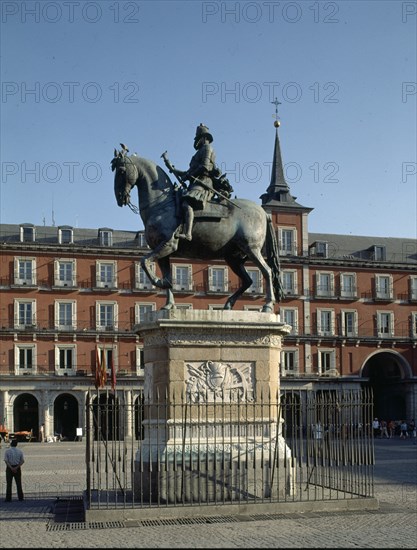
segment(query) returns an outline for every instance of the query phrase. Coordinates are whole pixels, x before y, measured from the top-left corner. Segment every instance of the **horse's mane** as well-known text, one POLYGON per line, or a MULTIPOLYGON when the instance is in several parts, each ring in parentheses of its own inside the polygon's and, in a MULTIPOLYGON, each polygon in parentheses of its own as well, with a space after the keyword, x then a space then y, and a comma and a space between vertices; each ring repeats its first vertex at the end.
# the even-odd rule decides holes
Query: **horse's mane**
POLYGON ((175 187, 169 176, 165 170, 159 165, 155 162, 149 159, 133 154, 128 157, 136 166, 139 172, 143 175, 156 176, 159 180, 162 174, 164 176, 166 181, 173 187, 175 187))

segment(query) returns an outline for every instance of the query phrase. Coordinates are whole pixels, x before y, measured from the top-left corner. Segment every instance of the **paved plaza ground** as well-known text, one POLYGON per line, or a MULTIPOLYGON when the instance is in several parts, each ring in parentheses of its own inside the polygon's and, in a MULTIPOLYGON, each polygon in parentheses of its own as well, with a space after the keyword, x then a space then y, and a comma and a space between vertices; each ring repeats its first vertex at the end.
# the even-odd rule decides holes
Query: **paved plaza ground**
POLYGON ((137 522, 119 524, 110 522, 94 525, 80 524, 76 527, 63 523, 54 531, 54 505, 57 498, 69 495, 80 496, 85 487, 85 442, 35 443, 20 443, 26 459, 23 471, 24 502, 18 502, 14 486, 12 503, 5 503, 5 476, 4 455, 7 445, 3 443, 0 449, 0 460, 3 465, 0 487, 0 548, 417 548, 417 446, 410 440, 395 439, 375 441, 375 495, 379 501, 379 510, 342 513, 302 513, 262 519, 236 518, 232 521, 197 524, 165 524, 158 522, 138 526, 137 522))

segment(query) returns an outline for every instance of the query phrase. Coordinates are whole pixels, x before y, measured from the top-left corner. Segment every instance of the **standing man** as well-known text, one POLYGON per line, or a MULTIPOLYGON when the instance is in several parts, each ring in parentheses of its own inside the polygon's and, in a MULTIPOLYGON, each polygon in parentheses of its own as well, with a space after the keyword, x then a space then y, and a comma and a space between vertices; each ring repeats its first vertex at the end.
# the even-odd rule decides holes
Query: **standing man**
POLYGON ((197 151, 191 159, 188 171, 175 171, 176 175, 183 181, 189 180, 190 184, 182 196, 185 226, 182 233, 177 236, 180 238, 191 241, 194 216, 194 210, 204 210, 206 204, 213 196, 215 192, 213 185, 213 171, 215 168, 215 153, 211 145, 213 138, 206 125, 201 124, 197 127, 194 142, 194 147, 197 151))
POLYGON ((23 501, 24 497, 22 488, 21 471, 21 467, 24 462, 24 456, 22 451, 17 448, 18 441, 14 439, 11 443, 9 448, 5 451, 4 460, 6 464, 6 502, 10 502, 12 494, 12 480, 15 479, 18 497, 19 501, 23 501))
POLYGON ((39 442, 44 442, 44 435, 45 437, 44 428, 44 424, 42 424, 39 429, 39 442))

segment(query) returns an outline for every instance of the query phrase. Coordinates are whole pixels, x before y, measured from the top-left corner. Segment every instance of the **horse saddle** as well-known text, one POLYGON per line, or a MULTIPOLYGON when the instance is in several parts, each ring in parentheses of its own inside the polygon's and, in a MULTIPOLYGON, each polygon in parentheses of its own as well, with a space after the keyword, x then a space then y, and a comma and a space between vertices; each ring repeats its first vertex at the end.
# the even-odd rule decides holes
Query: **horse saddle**
POLYGON ((210 220, 214 220, 227 217, 230 213, 230 209, 227 204, 215 201, 208 201, 204 210, 198 210, 194 211, 194 216, 195 220, 201 220, 205 219, 210 220))

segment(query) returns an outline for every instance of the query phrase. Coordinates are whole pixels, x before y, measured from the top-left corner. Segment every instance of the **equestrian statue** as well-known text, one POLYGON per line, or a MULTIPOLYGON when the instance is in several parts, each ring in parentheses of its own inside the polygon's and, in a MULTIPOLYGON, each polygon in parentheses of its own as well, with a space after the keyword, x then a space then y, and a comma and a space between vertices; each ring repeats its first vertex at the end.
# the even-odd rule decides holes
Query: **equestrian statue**
POLYGON ((145 239, 151 250, 141 258, 141 266, 154 286, 166 290, 166 302, 162 309, 170 309, 176 306, 172 290, 171 257, 205 260, 224 260, 240 280, 240 287, 227 298, 224 309, 229 310, 233 308, 238 298, 251 286, 253 281, 244 265, 248 260, 260 270, 265 280, 265 301, 262 312, 274 312, 274 306, 283 296, 280 275, 279 257, 276 237, 271 218, 260 205, 245 199, 231 199, 232 188, 226 177, 216 165, 214 152, 211 145, 213 138, 207 127, 201 124, 197 128, 194 143, 195 153, 186 172, 178 170, 170 163, 166 152, 161 155, 169 172, 174 174, 180 184, 172 183, 166 171, 152 161, 133 154, 128 156, 129 150, 123 143, 120 150, 115 149, 110 168, 115 172, 114 189, 117 204, 121 207, 127 205, 135 212, 139 212, 145 229, 145 239), (138 191, 139 210, 131 203, 131 190, 136 186, 138 191), (157 263, 162 277, 157 276, 151 268, 153 261, 157 263), (264 260, 262 249, 267 256, 264 260))

